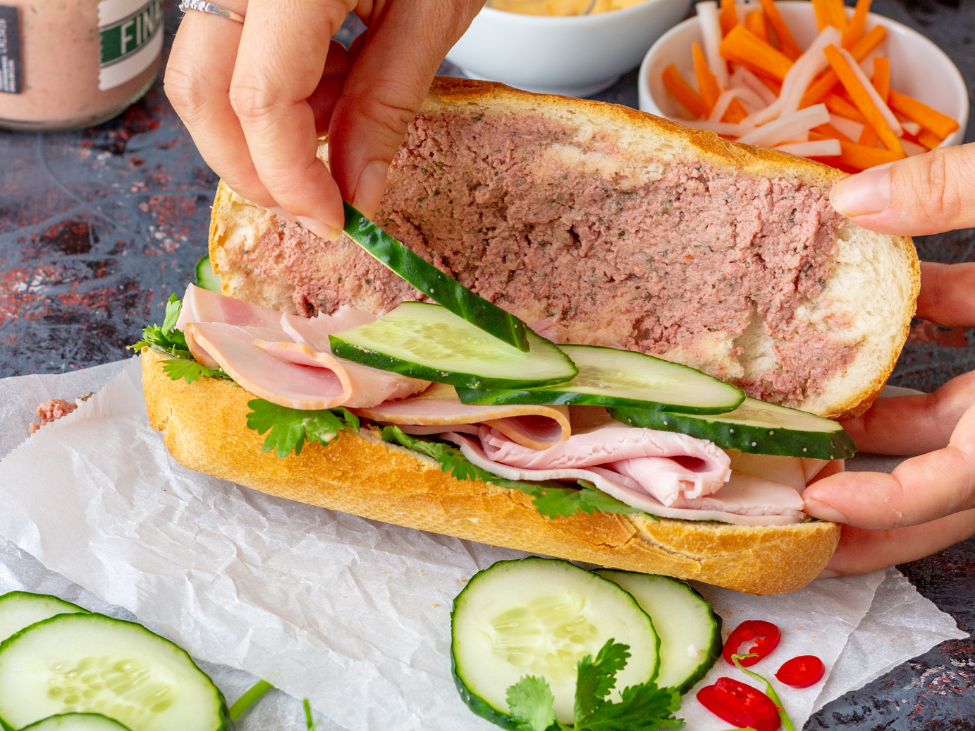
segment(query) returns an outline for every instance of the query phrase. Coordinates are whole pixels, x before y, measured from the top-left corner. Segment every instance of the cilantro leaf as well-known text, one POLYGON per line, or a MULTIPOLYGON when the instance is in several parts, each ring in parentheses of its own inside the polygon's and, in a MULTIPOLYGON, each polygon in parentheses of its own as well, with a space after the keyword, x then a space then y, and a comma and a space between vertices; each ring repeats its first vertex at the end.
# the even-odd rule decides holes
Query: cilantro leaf
POLYGON ((300 454, 306 441, 326 445, 334 439, 342 429, 348 427, 357 432, 359 426, 359 419, 345 408, 312 411, 294 409, 277 405, 262 399, 253 399, 247 403, 251 410, 247 416, 247 427, 261 434, 268 433, 263 445, 263 451, 268 452, 273 449, 278 457, 283 459, 292 453, 300 454))
POLYGON ((183 333, 175 328, 181 309, 182 303, 173 293, 168 300, 163 326, 151 325, 143 329, 142 340, 128 347, 131 349, 137 351, 145 347, 155 347, 179 358, 192 359, 183 333))
POLYGON ((162 328, 163 334, 168 335, 173 331, 178 320, 182 306, 182 302, 173 292, 168 299, 162 328))
POLYGON ((507 689, 506 698, 509 708, 509 713, 519 724, 522 728, 532 731, 546 731, 556 722, 556 718, 553 706, 554 700, 550 687, 544 678, 525 676, 507 689))
POLYGON ((599 703, 590 716, 581 723, 576 724, 575 731, 650 731, 682 729, 685 723, 671 714, 680 708, 680 693, 675 689, 667 688, 659 689, 652 680, 645 683, 624 689, 619 703, 599 703))
POLYGON ((599 511, 605 512, 635 514, 642 513, 639 509, 627 505, 596 488, 593 484, 580 479, 579 484, 582 489, 563 488, 551 489, 543 491, 534 499, 535 505, 539 512, 549 517, 569 516, 581 511, 588 514, 599 511))
POLYGON ((217 377, 228 378, 222 370, 206 367, 194 360, 180 359, 176 359, 166 360, 162 365, 163 372, 172 380, 178 380, 182 378, 187 384, 193 383, 201 377, 217 377))
POLYGON ((609 692, 615 687, 617 673, 625 666, 630 655, 627 645, 615 643, 611 638, 601 648, 594 661, 591 655, 587 655, 578 662, 578 676, 575 697, 575 720, 577 725, 590 716, 604 701, 609 692))

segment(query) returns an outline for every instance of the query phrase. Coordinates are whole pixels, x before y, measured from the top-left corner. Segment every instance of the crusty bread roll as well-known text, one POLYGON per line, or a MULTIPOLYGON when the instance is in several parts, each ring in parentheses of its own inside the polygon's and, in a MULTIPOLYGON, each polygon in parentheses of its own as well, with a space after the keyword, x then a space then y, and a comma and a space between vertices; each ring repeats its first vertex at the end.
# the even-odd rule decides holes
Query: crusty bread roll
POLYGON ((548 519, 536 511, 528 494, 476 481, 454 480, 428 457, 382 441, 374 431, 343 432, 326 447, 311 442, 298 454, 283 459, 262 451, 263 436, 246 427, 247 402, 253 396, 227 380, 204 378, 192 384, 172 380, 162 372, 163 353, 144 349, 142 356, 144 389, 150 425, 164 434, 165 443, 172 456, 185 467, 277 496, 390 523, 500 546, 645 573, 665 574, 761 595, 784 593, 803 587, 825 567, 839 540, 840 526, 824 522, 768 527, 751 527, 602 513, 548 519))
MULTIPOLYGON (((835 418, 863 412, 883 385, 906 338, 919 286, 919 268, 911 239, 865 232, 829 208, 828 187, 842 175, 831 168, 774 151, 739 145, 635 111, 596 102, 528 94, 495 84, 438 78, 390 169, 388 191, 375 218, 384 228, 470 288, 528 321, 545 319, 560 341, 622 346, 680 361, 739 384, 754 395, 835 418)), ((164 377, 159 353, 145 351, 143 361, 147 412, 176 460, 188 467, 279 496, 383 521, 487 543, 641 572, 667 574, 757 594, 784 593, 805 585, 824 569, 839 539, 840 527, 823 522, 773 527, 750 527, 601 513, 548 520, 537 512, 526 494, 477 481, 455 481, 427 457, 381 441, 374 431, 344 432, 326 448, 313 443, 284 460, 261 451, 262 437, 245 427, 247 392, 229 382, 204 378, 190 385, 164 377)), ((379 313, 420 295, 345 238, 329 244, 235 195, 221 183, 214 205, 209 254, 225 294, 266 307, 309 315, 349 305, 379 313)))
MULTIPOLYGON (((828 203, 829 186, 844 175, 833 168, 773 150, 744 146, 631 109, 603 103, 521 92, 498 84, 438 78, 391 167, 388 190, 375 219, 381 226, 470 288, 529 322, 554 316, 558 341, 624 347, 681 362, 743 387, 750 395, 833 418, 846 418, 864 412, 888 378, 909 331, 921 279, 912 240, 866 231, 835 213, 828 203)), ((235 195, 221 184, 215 201, 210 234, 210 256, 226 294, 267 307, 310 315, 346 304, 378 313, 420 294, 343 237, 329 244, 235 195)))

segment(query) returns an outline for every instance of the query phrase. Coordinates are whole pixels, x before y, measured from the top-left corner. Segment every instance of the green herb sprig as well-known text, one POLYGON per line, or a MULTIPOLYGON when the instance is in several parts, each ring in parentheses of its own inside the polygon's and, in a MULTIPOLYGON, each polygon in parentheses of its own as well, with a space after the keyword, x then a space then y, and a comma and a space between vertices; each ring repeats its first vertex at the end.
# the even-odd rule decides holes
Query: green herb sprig
POLYGON ((277 405, 262 399, 254 399, 248 402, 248 406, 251 410, 247 415, 247 427, 261 434, 268 432, 262 447, 264 452, 274 450, 277 456, 283 459, 291 454, 300 455, 305 443, 310 442, 326 445, 337 437, 339 432, 346 428, 358 431, 360 424, 359 419, 351 412, 343 407, 329 410, 299 410, 277 405))
POLYGON ((577 679, 573 724, 564 724, 557 721, 553 707, 554 699, 550 687, 543 677, 525 676, 507 689, 506 697, 509 707, 509 714, 518 726, 519 731, 656 731, 684 728, 684 722, 672 715, 680 706, 680 693, 672 688, 659 688, 651 681, 624 689, 619 702, 611 703, 605 699, 615 686, 617 673, 624 668, 630 655, 628 646, 609 639, 594 659, 588 654, 577 665, 577 679))

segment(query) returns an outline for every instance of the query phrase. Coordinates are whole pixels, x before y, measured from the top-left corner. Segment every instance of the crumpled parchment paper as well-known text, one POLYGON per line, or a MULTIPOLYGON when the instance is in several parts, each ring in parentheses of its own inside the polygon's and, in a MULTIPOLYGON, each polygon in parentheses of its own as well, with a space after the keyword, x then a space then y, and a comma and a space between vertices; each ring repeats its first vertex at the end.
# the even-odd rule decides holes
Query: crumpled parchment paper
MULTIPOLYGON (((451 601, 473 573, 517 552, 397 527, 279 499, 188 471, 170 459, 159 434, 149 428, 143 406, 139 363, 135 360, 59 376, 30 376, 0 381, 0 455, 12 449, 0 465, 0 533, 51 571, 16 549, 0 545, 0 587, 49 591, 96 609, 119 607, 168 635, 201 660, 260 676, 295 698, 305 697, 334 723, 351 730, 484 729, 495 728, 468 712, 450 679, 449 630, 451 601), (36 404, 50 397, 72 398, 114 378, 76 412, 24 440, 36 404)), ((797 728, 820 706, 945 639, 963 637, 951 618, 922 597, 895 570, 866 576, 820 581, 788 596, 754 597, 706 586, 697 587, 724 618, 726 631, 749 617, 775 621, 783 630, 782 645, 755 669, 770 677, 784 660, 799 654, 818 654, 832 671, 826 681, 802 691, 776 686, 797 728), (889 642, 892 631, 904 641, 889 642)), ((243 728, 303 729, 298 703, 278 694, 260 705, 243 728)), ((682 711, 691 729, 727 728, 688 696, 682 711)), ((253 678, 209 664, 232 701, 253 678)), ((724 675, 743 677, 721 660, 702 685, 724 675)))

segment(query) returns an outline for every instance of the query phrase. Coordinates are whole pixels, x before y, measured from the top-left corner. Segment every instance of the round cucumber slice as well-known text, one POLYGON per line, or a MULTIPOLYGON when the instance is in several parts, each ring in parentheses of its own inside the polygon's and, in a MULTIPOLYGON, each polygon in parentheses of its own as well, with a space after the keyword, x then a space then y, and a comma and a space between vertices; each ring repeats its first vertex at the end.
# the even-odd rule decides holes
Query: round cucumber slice
POLYGON ((196 280, 195 284, 200 288, 220 293, 222 288, 221 278, 213 271, 209 256, 205 256, 198 261, 196 267, 196 280))
POLYGON ((486 388, 512 388, 560 383, 572 379, 577 372, 570 359, 553 344, 531 332, 527 335, 531 350, 524 352, 506 344, 440 306, 426 303, 406 302, 373 322, 329 336, 332 352, 338 357, 421 379, 463 387, 486 388))
POLYGON ((128 727, 101 714, 83 713, 70 713, 52 716, 25 727, 20 731, 132 731, 128 727))
POLYGON ((466 404, 527 404, 629 406, 652 410, 677 411, 684 413, 724 413, 736 408, 746 397, 741 390, 692 368, 636 352, 598 346, 560 345, 559 349, 572 360, 579 372, 570 382, 552 386, 515 390, 458 389, 459 399, 466 404))
POLYGON ((851 457, 856 451, 855 443, 839 423, 805 412, 753 399, 747 398, 736 410, 717 415, 701 415, 643 410, 626 407, 610 408, 610 414, 619 421, 632 426, 684 433, 694 437, 710 440, 720 447, 750 453, 835 460, 851 457))
POLYGON ((35 623, 62 614, 88 613, 85 609, 54 596, 20 591, 13 591, 0 596, 0 642, 35 623))
POLYGON ((0 723, 16 729, 54 715, 81 712, 101 713, 135 731, 227 731, 232 728, 224 699, 217 688, 180 647, 136 624, 91 613, 87 614, 64 614, 36 623, 7 639, 0 647, 0 723))
POLYGON ((439 270, 396 239, 385 232, 345 202, 345 233, 366 251, 399 276, 449 311, 510 346, 526 353, 529 349, 529 330, 525 323, 496 305, 482 298, 439 270))
POLYGON ((683 694, 689 690, 704 676, 720 656, 722 647, 721 632, 721 619, 699 593, 685 583, 669 577, 614 570, 597 570, 597 574, 617 584, 633 596, 642 609, 650 615, 660 640, 660 667, 656 681, 659 687, 673 687, 683 694))
POLYGON ((630 595, 611 582, 562 560, 528 558, 499 562, 475 575, 455 600, 452 615, 452 658, 455 681, 464 701, 475 713, 504 728, 516 728, 508 713, 506 690, 526 675, 543 676, 553 692, 556 717, 562 723, 573 722, 577 664, 586 654, 594 657, 609 639, 629 646, 630 658, 619 674, 609 700, 618 702, 622 689, 655 679, 658 665, 658 639, 651 620, 630 595))

